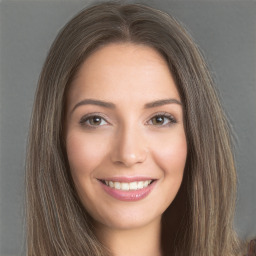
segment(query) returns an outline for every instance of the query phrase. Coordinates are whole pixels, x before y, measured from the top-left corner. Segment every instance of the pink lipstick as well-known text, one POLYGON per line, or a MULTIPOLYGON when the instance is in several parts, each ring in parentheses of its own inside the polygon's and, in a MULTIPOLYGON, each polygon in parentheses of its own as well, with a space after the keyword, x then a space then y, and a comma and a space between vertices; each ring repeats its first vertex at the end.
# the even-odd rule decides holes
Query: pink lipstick
POLYGON ((114 198, 123 201, 137 201, 142 199, 146 197, 153 189, 155 187, 156 181, 155 179, 143 177, 117 177, 109 179, 99 180, 101 185, 105 192, 114 198))

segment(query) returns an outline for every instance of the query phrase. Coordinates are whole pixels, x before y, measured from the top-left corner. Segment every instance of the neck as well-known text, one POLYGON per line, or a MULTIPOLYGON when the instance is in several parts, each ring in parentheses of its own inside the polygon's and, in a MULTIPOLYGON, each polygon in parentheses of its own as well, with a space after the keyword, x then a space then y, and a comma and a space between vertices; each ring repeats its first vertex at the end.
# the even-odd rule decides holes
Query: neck
POLYGON ((113 256, 131 256, 129 255, 138 256, 161 256, 161 221, 161 217, 153 222, 148 224, 145 226, 132 229, 116 229, 103 226, 96 225, 96 234, 101 242, 111 251, 113 256))

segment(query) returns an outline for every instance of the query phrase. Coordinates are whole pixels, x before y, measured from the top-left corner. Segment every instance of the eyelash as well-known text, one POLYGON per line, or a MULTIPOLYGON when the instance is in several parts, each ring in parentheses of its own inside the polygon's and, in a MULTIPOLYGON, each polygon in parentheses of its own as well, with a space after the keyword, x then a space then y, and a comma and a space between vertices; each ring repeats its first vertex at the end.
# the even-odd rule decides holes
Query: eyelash
POLYGON ((176 123, 177 123, 177 121, 171 114, 164 112, 160 113, 158 113, 151 117, 150 120, 152 120, 154 118, 162 117, 162 118, 167 119, 170 121, 166 124, 162 125, 154 125, 157 126, 168 127, 176 123))
POLYGON ((89 114, 82 117, 79 122, 81 124, 79 125, 85 126, 85 127, 90 129, 94 129, 99 128, 97 127, 101 125, 92 125, 85 123, 91 119, 89 118, 94 118, 96 117, 101 118, 99 119, 106 121, 104 122, 108 123, 105 119, 105 118, 101 116, 101 115, 97 113, 92 113, 94 114, 89 114))
MULTIPOLYGON (((89 118, 94 118, 96 117, 100 119, 101 121, 103 120, 107 123, 109 122, 107 121, 106 121, 104 117, 101 116, 101 114, 95 113, 91 114, 89 114, 82 117, 80 121, 79 120, 80 125, 84 126, 89 129, 96 129, 103 125, 94 125, 88 124, 85 122, 87 122, 91 119, 89 118)), ((177 123, 177 121, 171 114, 164 112, 160 113, 158 113, 151 117, 149 121, 150 121, 154 118, 162 117, 164 120, 167 119, 170 121, 166 124, 162 125, 154 125, 152 126, 164 127, 168 127, 176 123, 177 123)), ((148 125, 150 125, 149 123, 148 125)))

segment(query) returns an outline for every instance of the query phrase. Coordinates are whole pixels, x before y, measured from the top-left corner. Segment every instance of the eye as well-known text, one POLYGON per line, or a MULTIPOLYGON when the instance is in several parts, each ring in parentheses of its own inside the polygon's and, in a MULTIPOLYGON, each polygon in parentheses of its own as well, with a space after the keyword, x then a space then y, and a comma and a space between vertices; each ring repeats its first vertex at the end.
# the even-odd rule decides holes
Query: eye
POLYGON ((171 115, 167 113, 160 113, 154 116, 150 119, 149 124, 156 126, 169 126, 175 123, 177 123, 177 120, 171 115))
POLYGON ((102 117, 98 115, 93 115, 89 116, 87 115, 83 117, 82 117, 79 123, 84 126, 86 126, 90 128, 97 128, 95 127, 105 125, 107 124, 106 120, 102 117))

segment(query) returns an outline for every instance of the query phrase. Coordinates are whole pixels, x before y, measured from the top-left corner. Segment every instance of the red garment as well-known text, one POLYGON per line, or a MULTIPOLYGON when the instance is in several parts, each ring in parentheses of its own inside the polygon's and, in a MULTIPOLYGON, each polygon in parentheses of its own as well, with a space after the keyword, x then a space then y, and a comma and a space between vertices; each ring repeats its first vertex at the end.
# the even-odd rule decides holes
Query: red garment
POLYGON ((252 240, 251 240, 248 246, 248 254, 244 255, 247 256, 256 256, 256 239, 252 240))

